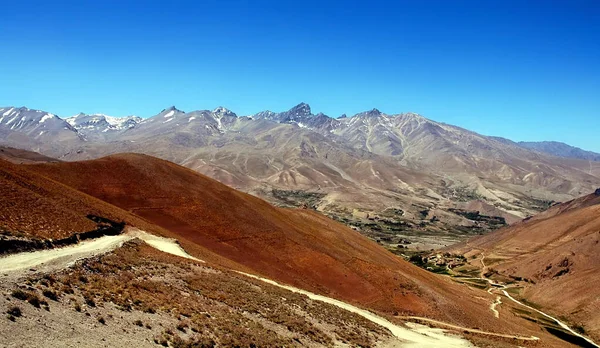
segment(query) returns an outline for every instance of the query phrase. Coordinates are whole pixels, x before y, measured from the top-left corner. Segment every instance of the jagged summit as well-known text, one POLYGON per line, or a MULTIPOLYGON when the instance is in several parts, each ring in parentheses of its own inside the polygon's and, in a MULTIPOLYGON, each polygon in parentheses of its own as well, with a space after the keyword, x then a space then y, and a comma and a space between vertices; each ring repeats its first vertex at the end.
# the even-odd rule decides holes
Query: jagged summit
POLYGON ((226 108, 222 106, 219 106, 213 110, 212 113, 215 114, 223 116, 228 116, 237 117, 237 114, 226 108))
POLYGON ((166 113, 167 111, 167 113, 172 111, 176 112, 185 113, 185 111, 177 109, 175 105, 171 106, 162 110, 159 114, 166 113))
POLYGON ((306 103, 302 102, 301 103, 295 106, 288 111, 291 115, 298 116, 307 116, 312 114, 310 106, 306 103))
POLYGON ((93 114, 87 114, 80 112, 79 114, 65 119, 65 121, 80 133, 88 138, 92 138, 100 136, 105 136, 111 133, 122 131, 136 127, 140 123, 142 122, 142 118, 137 116, 114 117, 99 113, 93 114))
POLYGON ((367 117, 378 117, 382 115, 382 112, 376 108, 373 108, 373 109, 356 114, 354 117, 362 117, 360 116, 367 117))
POLYGON ((313 116, 310 106, 306 103, 303 102, 299 104, 284 112, 276 113, 268 110, 257 113, 251 116, 252 118, 259 119, 263 119, 277 122, 282 123, 295 123, 305 121, 309 118, 312 118, 313 116))

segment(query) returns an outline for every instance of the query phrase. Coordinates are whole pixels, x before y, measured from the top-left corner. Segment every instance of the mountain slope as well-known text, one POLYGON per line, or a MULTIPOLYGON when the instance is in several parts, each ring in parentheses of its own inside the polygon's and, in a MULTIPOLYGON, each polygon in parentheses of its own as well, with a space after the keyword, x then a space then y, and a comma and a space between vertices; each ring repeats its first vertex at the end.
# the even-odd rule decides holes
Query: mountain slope
MULTIPOLYGON (((62 230, 68 235, 87 226, 72 226, 90 212, 128 223, 130 229, 140 228, 152 233, 176 238, 186 252, 205 261, 201 263, 164 254, 135 240, 106 255, 79 262, 63 272, 41 275, 31 268, 21 277, 3 274, 2 291, 13 296, 1 297, 0 310, 10 312, 0 332, 12 327, 19 342, 28 342, 48 328, 37 320, 43 318, 60 322, 83 322, 84 326, 70 325, 70 334, 99 341, 101 337, 110 337, 112 343, 147 336, 137 318, 160 326, 157 340, 177 341, 173 331, 189 332, 191 328, 221 342, 283 342, 291 336, 301 345, 316 341, 328 345, 333 327, 344 342, 356 342, 356 332, 363 337, 361 345, 387 337, 386 332, 343 311, 255 282, 230 270, 239 270, 257 274, 386 313, 389 320, 400 322, 393 314, 413 314, 435 318, 467 328, 479 328, 511 337, 507 339, 476 335, 469 338, 484 344, 523 344, 511 335, 542 337, 544 346, 557 347, 564 345, 541 330, 536 325, 509 315, 496 319, 489 310, 490 296, 484 291, 473 289, 420 269, 391 254, 356 232, 317 213, 305 210, 276 208, 257 198, 237 191, 183 167, 144 155, 124 154, 91 161, 17 165, 2 161, 2 188, 9 191, 4 196, 3 221, 17 221, 7 232, 21 231, 21 238, 49 238, 35 226, 23 230, 35 219, 52 219, 57 223, 44 231, 62 230), (25 318, 13 316, 15 301, 37 298, 40 290, 52 303, 40 302, 46 309, 24 308, 25 318), (101 327, 86 334, 95 323, 101 327), (23 206, 32 197, 39 200, 23 206)), ((57 344, 71 340, 51 332, 43 336, 57 344)))
POLYGON ((136 116, 118 117, 113 117, 102 114, 95 114, 89 115, 82 113, 65 119, 69 124, 87 139, 91 139, 99 141, 104 141, 113 139, 121 133, 129 129, 133 128, 141 122, 142 122, 142 118, 136 116))
POLYGON ((19 108, 13 107, 0 108, 0 137, 2 145, 14 147, 39 152, 52 157, 58 157, 84 141, 79 133, 68 123, 54 114, 38 110, 34 110, 23 107, 19 108))
POLYGON ((187 112, 171 107, 130 127, 125 121, 117 129, 107 128, 106 116, 81 116, 80 123, 70 120, 78 128, 64 129, 75 138, 64 141, 55 136, 38 140, 30 134, 8 129, 10 137, 19 137, 18 146, 63 160, 85 160, 125 152, 145 153, 180 164, 216 179, 232 187, 243 190, 283 206, 310 206, 356 228, 365 234, 393 246, 406 239, 423 249, 442 247, 463 239, 468 235, 483 233, 498 226, 467 218, 482 212, 512 222, 536 214, 555 201, 566 201, 600 186, 600 163, 556 157, 525 149, 506 139, 488 137, 460 128, 433 121, 413 113, 389 115, 375 109, 352 116, 334 119, 322 114, 313 114, 309 104, 303 103, 281 113, 266 111, 244 118, 225 108, 187 112))
MULTIPOLYGON (((426 174, 410 170, 391 159, 355 149, 336 140, 299 126, 237 116, 233 113, 204 110, 186 113, 170 108, 147 120, 124 134, 121 141, 107 144, 86 144, 70 154, 68 159, 87 159, 122 151, 145 153, 181 164, 218 180, 230 186, 273 200, 272 193, 276 189, 293 200, 300 190, 319 197, 316 203, 318 209, 327 213, 335 211, 338 216, 351 216, 353 209, 383 210, 389 207, 404 206, 405 219, 420 215, 421 206, 432 200, 425 195, 438 196, 433 190, 435 179, 426 174)), ((453 214, 456 219, 462 219, 453 214)))
POLYGON ((35 152, 18 149, 4 146, 0 146, 0 158, 14 163, 26 163, 43 162, 47 162, 58 161, 57 159, 40 154, 35 152))
POLYGON ((505 139, 485 136, 457 127, 433 121, 413 113, 389 115, 375 109, 348 117, 313 123, 320 118, 311 114, 308 106, 301 104, 287 112, 270 115, 270 119, 280 122, 301 124, 328 137, 337 136, 338 140, 355 148, 384 156, 391 156, 404 165, 416 170, 437 174, 453 187, 469 191, 508 212, 524 217, 542 209, 535 200, 568 200, 592 189, 598 182, 599 166, 590 166, 588 162, 569 159, 559 159, 524 149, 514 142, 505 139))
POLYGON ((158 344, 199 345, 247 346, 251 343, 260 346, 313 346, 330 345, 340 342, 367 345, 392 339, 390 332, 352 313, 238 274, 222 267, 235 264, 209 252, 198 245, 186 245, 186 249, 192 250, 207 262, 185 259, 161 252, 136 239, 121 246, 116 242, 111 248, 118 247, 114 252, 106 252, 105 244, 90 244, 110 238, 126 240, 136 237, 137 227, 156 234, 173 235, 170 232, 107 203, 33 172, 29 166, 13 164, 0 159, 0 253, 15 252, 4 248, 7 240, 48 242, 98 227, 85 216, 91 214, 129 223, 125 230, 127 235, 103 237, 54 251, 70 255, 48 260, 48 250, 30 253, 26 252, 2 258, 4 268, 0 274, 0 290, 5 296, 0 299, 2 347, 37 346, 42 341, 46 347, 126 345, 154 347, 158 344), (74 250, 85 248, 91 254, 100 254, 94 258, 74 250), (35 266, 22 267, 32 261, 35 266), (301 307, 302 315, 295 314, 301 307))
POLYGON ((591 151, 587 151, 564 143, 552 141, 545 141, 541 142, 518 142, 518 145, 525 148, 549 154, 555 156, 569 158, 573 158, 585 160, 596 161, 600 161, 600 154, 591 151))
POLYGON ((94 229, 97 224, 86 217, 90 214, 113 220, 117 222, 125 221, 164 235, 163 229, 150 225, 137 217, 103 201, 85 194, 77 190, 30 171, 27 166, 14 164, 4 160, 0 159, 0 213, 0 230, 9 235, 26 235, 44 239, 55 239, 67 237, 79 232, 84 232, 94 229))
MULTIPOLYGON (((176 234, 183 245, 195 244, 200 245, 255 272, 276 280, 387 312, 397 312, 431 316, 454 322, 498 329, 498 325, 489 319, 487 299, 475 297, 472 290, 420 269, 405 262, 354 231, 317 213, 306 210, 295 210, 276 208, 257 198, 234 190, 211 179, 171 163, 146 156, 129 154, 113 156, 91 161, 31 165, 31 169, 134 213, 176 234)), ((504 323, 503 329, 513 327, 511 323, 504 323)))
POLYGON ((484 252, 487 260, 494 260, 490 268, 514 279, 526 279, 521 295, 530 301, 558 315, 564 316, 573 322, 584 327, 587 332, 596 338, 600 337, 600 315, 597 309, 599 304, 600 272, 600 189, 594 193, 566 203, 556 205, 545 212, 529 220, 469 241, 466 245, 458 246, 453 250, 470 255, 484 252))

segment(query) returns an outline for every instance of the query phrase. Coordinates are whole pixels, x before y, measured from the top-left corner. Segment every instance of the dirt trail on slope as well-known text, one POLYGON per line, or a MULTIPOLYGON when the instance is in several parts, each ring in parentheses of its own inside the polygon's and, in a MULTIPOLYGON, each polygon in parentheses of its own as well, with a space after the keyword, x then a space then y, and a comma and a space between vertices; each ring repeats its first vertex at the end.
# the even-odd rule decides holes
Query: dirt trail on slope
POLYGON ((426 322, 435 325, 472 333, 498 337, 507 338, 526 341, 538 341, 540 338, 533 336, 523 336, 495 333, 484 331, 477 329, 473 329, 459 326, 427 318, 411 316, 400 316, 397 318, 404 320, 413 320, 419 322, 426 322))
POLYGON ((50 270, 63 268, 80 259, 87 258, 102 254, 113 250, 120 246, 125 242, 135 237, 123 233, 122 235, 101 237, 93 240, 85 241, 75 245, 62 248, 52 249, 30 252, 19 253, 0 258, 0 273, 5 273, 25 270, 40 267, 40 266, 45 270, 50 270))
MULTIPOLYGON (((514 298, 505 290, 510 288, 506 285, 485 277, 485 273, 487 272, 487 267, 484 261, 486 257, 482 251, 480 261, 482 265, 481 275, 481 279, 487 281, 493 288, 488 289, 488 293, 492 294, 495 287, 502 292, 502 294, 508 298, 512 301, 521 306, 525 307, 538 313, 547 318, 552 320, 562 328, 567 331, 573 335, 582 339, 594 346, 600 348, 600 346, 593 341, 587 337, 580 334, 561 321, 537 309, 523 303, 519 301, 514 298)), ((490 308, 494 313, 498 318, 500 313, 496 310, 495 306, 501 303, 500 298, 497 298, 490 308)))
POLYGON ((161 237, 147 233, 141 230, 135 228, 131 228, 128 232, 128 234, 134 237, 142 240, 154 248, 160 251, 167 253, 185 258, 191 259, 196 261, 205 262, 190 255, 179 245, 177 240, 168 238, 161 237))
POLYGON ((91 240, 82 242, 75 245, 66 247, 39 251, 19 253, 0 258, 0 273, 9 273, 27 270, 41 267, 41 270, 48 271, 67 267, 78 260, 92 257, 109 252, 119 247, 124 243, 135 238, 139 238, 151 246, 161 251, 182 257, 198 261, 205 262, 187 254, 179 245, 175 239, 170 239, 157 236, 150 234, 135 228, 128 228, 127 232, 123 234, 115 236, 106 236, 91 240))
POLYGON ((403 327, 395 324, 382 317, 368 311, 338 300, 327 297, 289 286, 280 284, 274 281, 246 273, 238 272, 244 275, 285 289, 294 292, 306 295, 311 299, 331 304, 346 310, 360 315, 372 322, 388 329, 397 338, 402 342, 401 347, 421 347, 425 348, 430 347, 445 347, 450 348, 457 347, 474 347, 470 342, 460 337, 448 335, 444 330, 437 329, 424 326, 416 326, 412 328, 403 327))
MULTIPOLYGON (((47 271, 66 267, 78 260, 92 257, 109 252, 121 246, 126 242, 138 238, 158 250, 178 256, 198 261, 204 262, 186 253, 174 239, 169 239, 149 234, 136 228, 128 228, 126 233, 116 236, 106 236, 67 247, 48 250, 21 253, 0 258, 0 273, 22 272, 32 269, 47 271)), ((450 336, 443 330, 424 327, 405 328, 394 324, 382 317, 338 300, 315 294, 299 289, 279 284, 271 280, 254 276, 246 273, 242 274, 285 289, 293 292, 305 294, 311 299, 329 303, 341 308, 360 315, 374 323, 386 328, 397 338, 401 341, 401 347, 444 347, 453 348, 474 347, 469 341, 457 336, 450 336)))
MULTIPOLYGON (((0 258, 0 272, 6 275, 10 273, 27 271, 35 267, 37 271, 49 271, 66 267, 81 259, 97 256, 111 251, 121 246, 126 242, 137 238, 143 240, 149 245, 161 251, 185 258, 203 262, 185 252, 174 239, 169 239, 149 234, 136 228, 128 228, 126 233, 116 236, 106 236, 67 247, 48 250, 21 253, 0 258)), ((421 326, 410 328, 402 327, 392 323, 384 318, 367 311, 338 300, 311 293, 307 291, 283 285, 271 280, 254 276, 246 273, 242 274, 285 289, 294 292, 303 294, 312 299, 331 304, 343 309, 360 315, 374 323, 386 328, 399 340, 402 347, 444 347, 453 348, 474 347, 469 341, 457 336, 450 336, 443 330, 421 326)))

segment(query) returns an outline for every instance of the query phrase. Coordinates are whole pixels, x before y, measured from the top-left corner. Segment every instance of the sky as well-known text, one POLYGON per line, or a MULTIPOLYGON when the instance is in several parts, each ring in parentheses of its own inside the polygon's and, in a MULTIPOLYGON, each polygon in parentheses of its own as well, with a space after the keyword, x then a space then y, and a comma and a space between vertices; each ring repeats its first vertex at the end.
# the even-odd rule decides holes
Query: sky
POLYGON ((67 117, 80 112, 149 117, 172 105, 186 111, 209 109, 222 105, 243 116, 265 110, 284 111, 303 101, 310 104, 314 113, 321 112, 334 117, 376 108, 386 113, 415 112, 434 120, 456 125, 487 135, 501 136, 518 141, 557 140, 600 153, 600 0, 492 1, 349 1, 60 1, 51 1, 3 1, 0 25, 0 106, 26 106, 67 117))

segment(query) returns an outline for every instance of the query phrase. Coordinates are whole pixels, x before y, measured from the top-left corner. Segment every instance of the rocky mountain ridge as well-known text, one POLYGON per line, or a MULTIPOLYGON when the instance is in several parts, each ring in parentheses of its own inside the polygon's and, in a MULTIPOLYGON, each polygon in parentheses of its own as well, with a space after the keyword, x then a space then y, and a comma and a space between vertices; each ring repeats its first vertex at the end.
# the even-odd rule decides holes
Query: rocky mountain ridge
POLYGON ((321 113, 314 114, 308 104, 301 103, 285 112, 264 111, 250 116, 240 116, 224 107, 186 112, 172 106, 152 117, 141 120, 135 118, 115 120, 102 115, 82 115, 68 122, 46 112, 29 111, 38 117, 37 126, 43 117, 56 124, 61 136, 49 136, 34 127, 30 130, 13 127, 13 122, 22 122, 14 114, 14 108, 1 108, 0 132, 7 135, 1 144, 26 149, 66 161, 90 159, 121 152, 145 153, 180 164, 216 179, 230 186, 259 196, 279 205, 311 207, 336 218, 372 237, 394 241, 415 238, 414 231, 448 235, 448 240, 428 238, 423 247, 448 245, 464 234, 480 233, 491 227, 467 217, 480 216, 473 211, 461 215, 455 212, 476 207, 487 215, 501 217, 507 221, 519 220, 545 209, 551 202, 568 200, 600 186, 600 167, 581 160, 559 158, 528 150, 507 139, 484 136, 462 128, 434 121, 414 113, 390 115, 374 109, 351 116, 335 119, 321 113))

